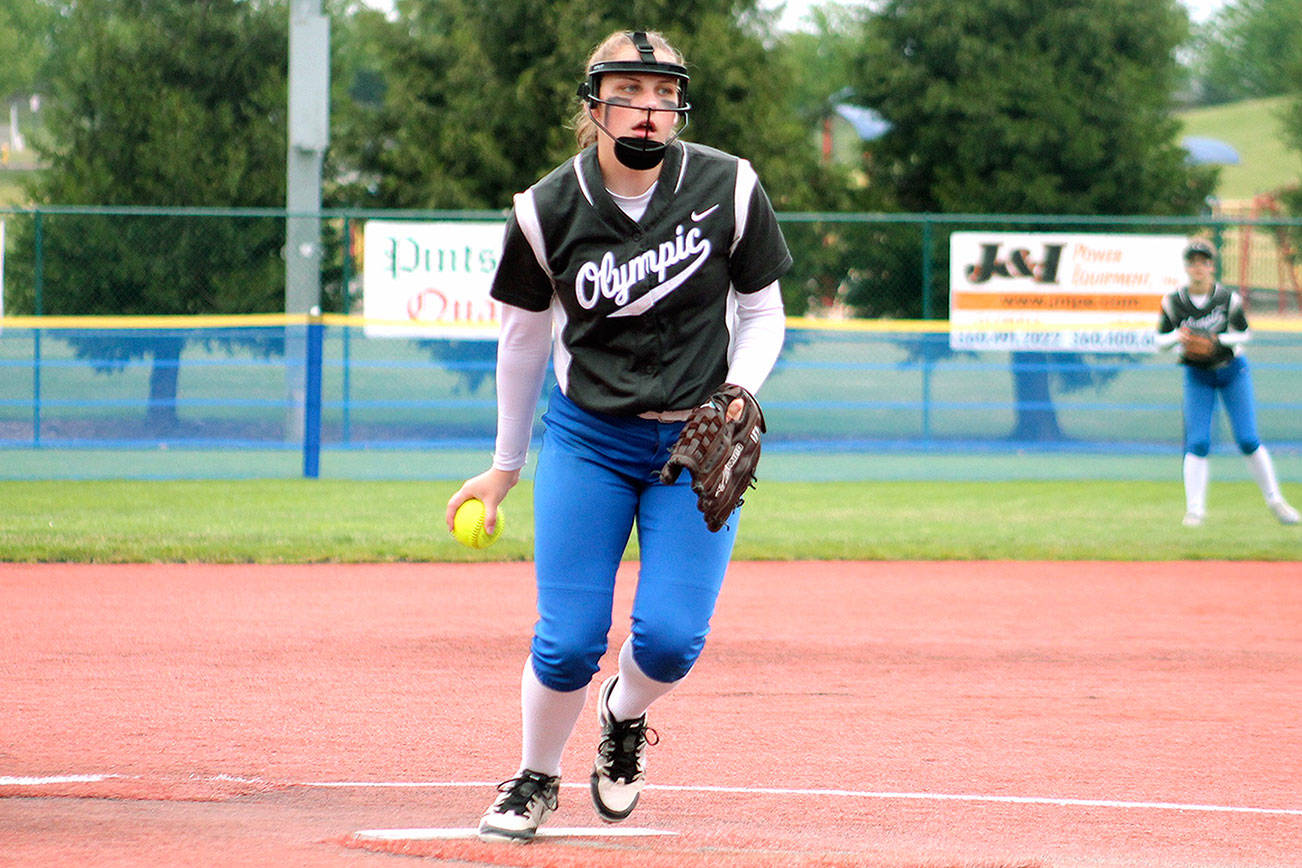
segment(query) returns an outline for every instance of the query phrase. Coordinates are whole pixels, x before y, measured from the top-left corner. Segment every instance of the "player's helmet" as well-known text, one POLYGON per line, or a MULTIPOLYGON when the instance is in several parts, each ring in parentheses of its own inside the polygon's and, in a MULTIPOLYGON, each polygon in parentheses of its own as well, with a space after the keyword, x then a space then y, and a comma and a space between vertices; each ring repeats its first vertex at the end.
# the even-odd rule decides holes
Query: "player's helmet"
POLYGON ((1215 259, 1215 248, 1208 242, 1201 239, 1195 239, 1188 244, 1185 249, 1183 255, 1184 260, 1187 262, 1196 256, 1204 256, 1210 259, 1215 259))
MULTIPOLYGON (((654 109, 646 109, 648 115, 653 111, 673 111, 683 118, 685 127, 691 107, 687 99, 687 87, 690 80, 686 67, 680 64, 659 60, 645 31, 634 31, 627 34, 639 53, 638 60, 613 60, 594 63, 587 71, 587 79, 578 86, 578 95, 590 108, 601 104, 629 108, 627 103, 603 99, 598 96, 602 77, 610 73, 650 74, 671 77, 678 83, 678 100, 676 106, 661 106, 654 109)), ((681 128, 667 141, 662 143, 647 137, 617 137, 615 143, 615 156, 625 165, 637 170, 651 169, 661 162, 668 144, 681 133, 681 128)))
POLYGON ((654 74, 675 78, 678 82, 679 101, 678 106, 670 110, 686 113, 691 107, 687 100, 687 88, 690 78, 685 66, 659 60, 645 31, 634 31, 627 34, 639 52, 639 60, 613 60, 594 63, 587 72, 587 79, 579 86, 578 95, 592 106, 601 103, 614 104, 598 98, 601 77, 605 74, 615 72, 654 74))

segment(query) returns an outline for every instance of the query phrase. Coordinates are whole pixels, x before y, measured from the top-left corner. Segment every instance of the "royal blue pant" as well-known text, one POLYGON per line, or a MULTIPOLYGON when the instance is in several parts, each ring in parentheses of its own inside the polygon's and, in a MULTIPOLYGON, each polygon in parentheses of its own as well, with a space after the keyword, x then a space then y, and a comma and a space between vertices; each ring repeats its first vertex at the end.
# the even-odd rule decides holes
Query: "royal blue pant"
POLYGON ((532 643, 532 664, 541 684, 562 692, 586 687, 598 669, 611 625, 615 575, 635 525, 638 533, 640 568, 630 624, 634 659, 646 675, 660 682, 675 682, 687 674, 703 648, 735 538, 737 512, 720 532, 709 532, 690 488, 690 474, 684 470, 675 485, 664 485, 657 477, 683 424, 588 413, 557 390, 553 390, 544 418, 544 437, 535 474, 535 549, 538 617, 532 643))
POLYGON ((1210 370, 1186 366, 1184 396, 1185 452, 1202 457, 1208 456, 1210 450, 1212 421, 1216 396, 1220 395, 1230 420, 1232 430, 1239 449, 1246 455, 1255 451, 1260 445, 1255 412, 1255 401, 1250 370, 1245 358, 1236 357, 1226 365, 1210 370))

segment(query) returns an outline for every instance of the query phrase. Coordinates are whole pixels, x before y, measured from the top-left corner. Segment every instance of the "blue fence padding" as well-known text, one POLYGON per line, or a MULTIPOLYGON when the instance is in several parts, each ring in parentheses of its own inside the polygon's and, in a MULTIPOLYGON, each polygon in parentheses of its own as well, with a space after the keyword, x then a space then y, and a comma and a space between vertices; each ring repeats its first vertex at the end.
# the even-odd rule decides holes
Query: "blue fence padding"
POLYGON ((322 386, 322 374, 324 327, 319 321, 307 325, 307 341, 305 383, 305 402, 303 444, 304 467, 303 474, 306 478, 319 478, 321 440, 322 386))
MULTIPOLYGON (((496 418, 491 343, 367 337, 356 325, 313 325, 153 329, 60 329, 5 326, 0 333, 0 449, 136 450, 203 449, 302 451, 304 476, 318 476, 323 452, 492 450, 496 418), (177 347, 181 355, 155 358, 157 348, 177 347), (175 373, 175 393, 166 390, 167 372, 175 373)), ((795 329, 761 394, 770 430, 764 448, 778 452, 878 451, 1178 454, 1181 437, 1181 373, 1169 354, 1088 356, 950 352, 946 332, 795 329), (1048 389, 1018 402, 1017 379, 1038 380, 1048 389)), ((1302 451, 1302 332, 1256 332, 1247 352, 1253 368, 1262 438, 1279 455, 1302 451)), ((1218 451, 1233 449, 1223 418, 1218 423, 1218 451)))

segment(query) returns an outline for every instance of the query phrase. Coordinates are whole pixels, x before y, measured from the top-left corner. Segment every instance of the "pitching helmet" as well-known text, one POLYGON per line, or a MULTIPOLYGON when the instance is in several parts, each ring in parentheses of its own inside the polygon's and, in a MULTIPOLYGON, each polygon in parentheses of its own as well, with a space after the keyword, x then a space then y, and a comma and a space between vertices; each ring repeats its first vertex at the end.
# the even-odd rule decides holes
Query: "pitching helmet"
MULTIPOLYGON (((626 34, 636 48, 639 56, 637 60, 613 60, 594 63, 588 70, 586 80, 579 85, 577 94, 591 108, 602 105, 645 110, 650 118, 651 112, 672 112, 681 117, 685 128, 691 106, 687 99, 687 86, 690 78, 684 65, 659 60, 645 31, 632 31, 626 34), (648 74, 674 78, 677 83, 677 101, 675 105, 660 105, 653 108, 631 106, 627 101, 604 99, 599 96, 601 77, 611 73, 648 74)), ((624 165, 636 170, 647 170, 659 165, 669 144, 683 131, 681 127, 665 142, 659 142, 647 136, 631 136, 615 137, 615 156, 624 165)), ((594 116, 593 121, 604 131, 609 132, 594 116)))
POLYGON ((638 60, 613 60, 594 63, 587 72, 587 79, 579 85, 578 96, 590 105, 603 104, 623 105, 619 103, 611 103, 598 97, 601 77, 608 73, 621 72, 637 74, 654 74, 675 78, 678 83, 678 106, 662 109, 685 113, 691 108, 687 100, 687 86, 690 79, 686 67, 680 64, 662 61, 656 57, 654 49, 645 31, 631 31, 627 35, 637 49, 639 56, 638 60))

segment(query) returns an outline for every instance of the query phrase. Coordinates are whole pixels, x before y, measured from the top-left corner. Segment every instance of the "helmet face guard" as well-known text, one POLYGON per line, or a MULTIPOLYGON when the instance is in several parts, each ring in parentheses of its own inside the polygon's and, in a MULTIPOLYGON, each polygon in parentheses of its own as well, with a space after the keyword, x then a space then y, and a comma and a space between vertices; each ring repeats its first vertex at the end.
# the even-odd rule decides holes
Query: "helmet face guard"
POLYGON ((653 168, 661 162, 668 144, 675 140, 687 124, 691 107, 687 100, 687 86, 690 78, 684 65, 658 60, 645 31, 635 31, 627 34, 640 54, 638 60, 619 60, 594 63, 589 69, 587 79, 578 87, 578 96, 585 101, 590 109, 602 105, 647 112, 648 121, 653 112, 672 112, 683 118, 683 126, 665 142, 654 141, 649 135, 616 137, 593 116, 594 123, 615 141, 615 156, 624 165, 639 171, 653 168), (676 79, 678 86, 677 104, 648 107, 633 106, 624 100, 603 99, 599 96, 601 77, 611 73, 655 75, 676 79))

